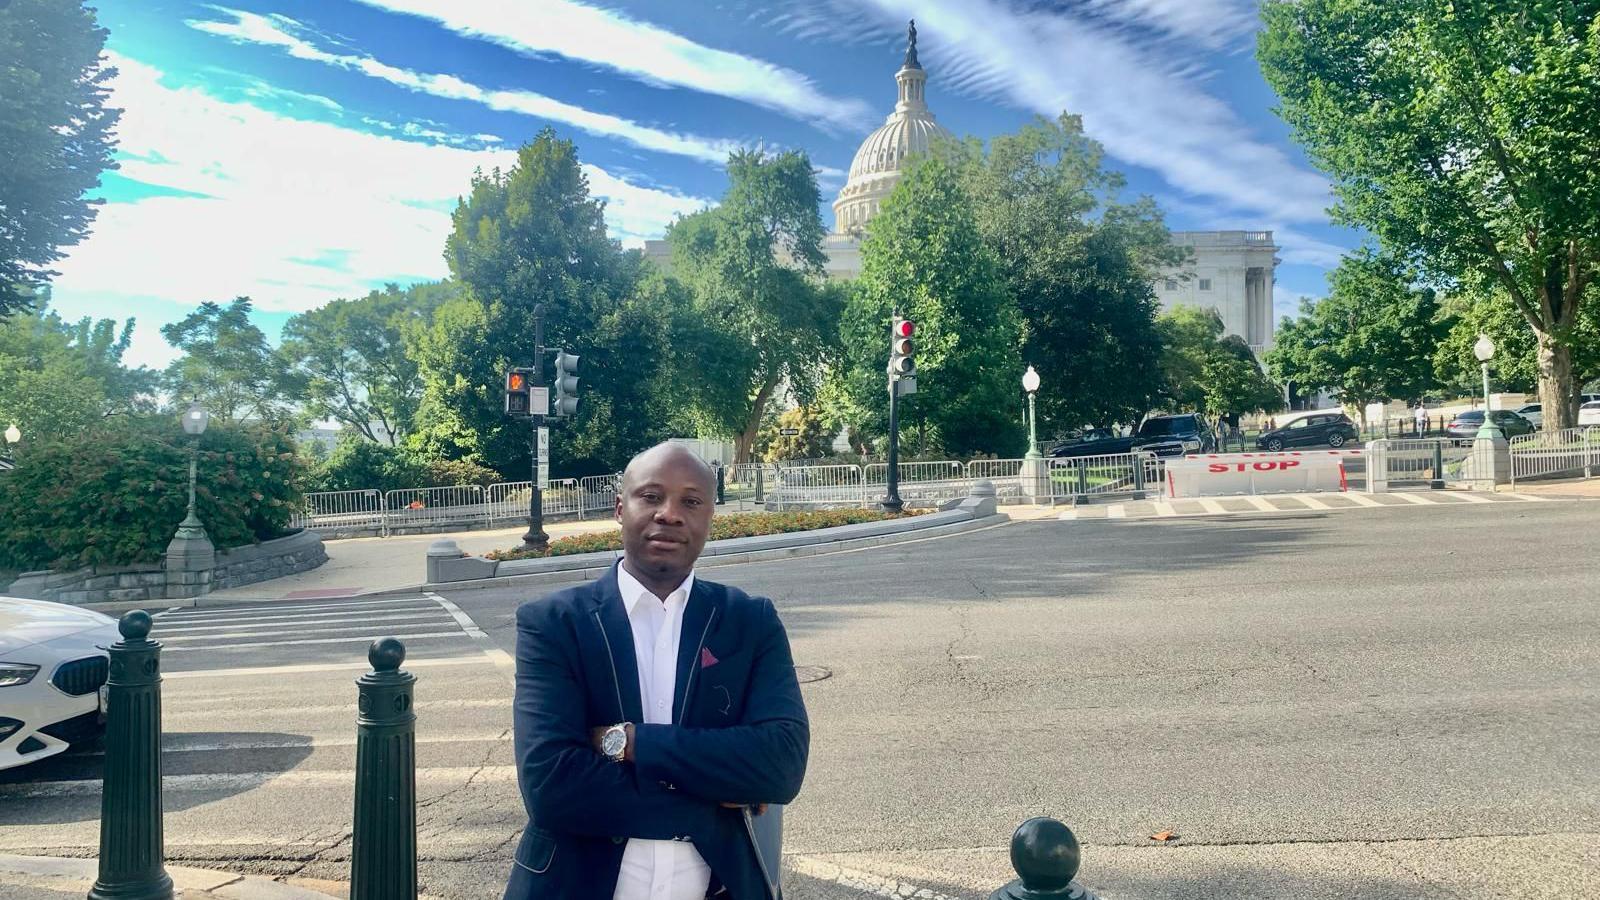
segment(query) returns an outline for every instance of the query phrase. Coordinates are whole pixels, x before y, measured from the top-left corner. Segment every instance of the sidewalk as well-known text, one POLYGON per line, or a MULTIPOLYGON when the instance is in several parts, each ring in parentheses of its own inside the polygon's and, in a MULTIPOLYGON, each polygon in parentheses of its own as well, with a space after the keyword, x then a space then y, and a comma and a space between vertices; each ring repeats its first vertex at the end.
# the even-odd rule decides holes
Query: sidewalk
MULTIPOLYGON (((68 897, 83 898, 94 885, 98 872, 98 862, 93 859, 43 857, 0 854, 0 900, 56 900, 68 897)), ((337 900, 335 895, 261 877, 240 875, 227 872, 168 865, 166 870, 185 900, 337 900)))

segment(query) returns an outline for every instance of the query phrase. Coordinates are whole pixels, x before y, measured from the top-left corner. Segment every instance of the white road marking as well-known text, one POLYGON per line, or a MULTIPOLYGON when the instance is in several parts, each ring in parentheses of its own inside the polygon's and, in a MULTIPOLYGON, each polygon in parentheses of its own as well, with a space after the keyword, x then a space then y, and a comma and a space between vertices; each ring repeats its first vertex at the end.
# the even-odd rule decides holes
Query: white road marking
POLYGON ((1418 505, 1437 505, 1437 501, 1428 498, 1424 495, 1407 492, 1395 492, 1390 495, 1398 497, 1407 502, 1418 505))
POLYGON ((350 643, 369 643, 383 637, 396 636, 402 637, 407 641, 440 638, 459 638, 464 637, 458 629, 445 632, 401 635, 373 634, 343 638, 299 639, 280 641, 237 643, 215 646, 170 646, 165 648, 167 652, 249 649, 267 647, 319 644, 350 643))
MULTIPOLYGON (((258 630, 245 630, 208 634, 182 634, 171 636, 157 635, 163 643, 205 641, 214 641, 238 638, 261 638, 271 636, 270 632, 264 633, 258 630)), ((297 630, 291 633, 330 635, 349 632, 370 633, 376 628, 382 627, 385 623, 381 622, 368 622, 339 627, 297 630)), ((396 637, 405 637, 400 633, 410 629, 427 629, 440 627, 450 623, 436 617, 433 621, 408 624, 395 624, 391 629, 396 637)), ((243 646, 235 644, 217 644, 217 648, 243 646)), ((292 643, 295 641, 275 641, 274 643, 292 643)))
POLYGON ((1507 492, 1502 496, 1528 502, 1556 502, 1551 498, 1538 495, 1533 495, 1511 492, 1507 492))
POLYGON ((1106 518, 1113 519, 1123 519, 1126 515, 1126 509, 1124 504, 1116 503, 1107 507, 1106 518))
POLYGON ((1292 495, 1287 495, 1298 501, 1310 509, 1317 510, 1328 510, 1333 508, 1313 496, 1301 494, 1294 494, 1292 495))
MULTIPOLYGON (((165 680, 217 677, 230 677, 264 675, 284 675, 346 671, 353 672, 366 671, 369 667, 366 663, 327 663, 225 668, 162 673, 165 680)), ((407 669, 451 666, 480 665, 485 661, 481 656, 467 656, 432 658, 406 661, 403 668, 407 669)))
POLYGON ((1196 498, 1202 507, 1207 513, 1214 514, 1225 514, 1229 511, 1217 501, 1209 498, 1196 498))
POLYGON ((1280 510, 1263 497, 1255 495, 1250 495, 1244 498, 1258 510, 1265 512, 1279 512, 1280 510))
POLYGON ((1070 521, 1078 519, 1078 511, 1075 509, 1074 509, 1061 512, 1057 518, 1062 521, 1070 521))
POLYGON ((333 610, 350 610, 387 607, 396 604, 426 604, 427 597, 408 597, 382 600, 321 601, 303 605, 298 601, 268 601, 246 608, 239 607, 181 608, 177 612, 163 613, 163 617, 172 620, 192 618, 222 618, 258 616, 262 614, 295 614, 312 611, 333 610))
MULTIPOLYGON (((357 745, 357 739, 353 737, 334 738, 311 738, 272 740, 244 740, 233 742, 200 743, 185 745, 163 745, 162 754, 243 750, 349 747, 357 745)), ((502 731, 455 734, 439 737, 415 737, 415 744, 477 743, 498 741, 504 738, 506 732, 502 731)), ((104 756, 103 749, 76 755, 87 757, 104 756)))
POLYGON ((235 622, 205 625, 183 625, 164 627, 154 634, 157 639, 165 640, 169 635, 237 629, 252 631, 270 630, 289 631, 321 631, 336 630, 342 624, 357 623, 366 626, 382 623, 427 620, 438 622, 441 618, 441 612, 436 608, 427 608, 403 615, 385 615, 381 616, 363 615, 343 616, 333 619, 298 619, 285 622, 273 622, 253 623, 235 622))
POLYGON ((1343 495, 1360 506, 1367 507, 1381 507, 1386 505, 1363 493, 1352 491, 1343 495))
POLYGON ((1154 509, 1158 517, 1173 517, 1178 515, 1172 503, 1165 501, 1159 500, 1152 503, 1154 509))
POLYGON ((516 667, 514 659, 502 649, 495 645, 486 633, 458 606, 446 598, 434 592, 426 592, 426 596, 430 598, 454 618, 463 630, 479 647, 482 653, 508 677, 514 680, 516 667))
MULTIPOLYGON (((354 772, 351 767, 335 770, 293 770, 282 772, 253 772, 169 775, 162 778, 163 792, 190 792, 241 791, 268 785, 279 787, 354 785, 354 772)), ((416 769, 416 782, 455 783, 472 779, 474 783, 493 782, 514 783, 518 768, 512 764, 495 766, 425 767, 416 769)), ((20 799, 100 795, 103 783, 99 778, 79 781, 48 781, 0 785, 0 797, 20 799)))
POLYGON ((1453 495, 1467 502, 1474 503, 1492 503, 1497 502, 1484 496, 1468 492, 1456 492, 1453 495))

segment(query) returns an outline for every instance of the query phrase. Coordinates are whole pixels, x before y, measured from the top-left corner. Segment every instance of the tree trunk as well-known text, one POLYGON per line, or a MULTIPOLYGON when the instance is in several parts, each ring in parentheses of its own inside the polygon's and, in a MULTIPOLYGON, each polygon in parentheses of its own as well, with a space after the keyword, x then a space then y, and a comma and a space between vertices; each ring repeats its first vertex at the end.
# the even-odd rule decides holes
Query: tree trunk
POLYGON ((735 436, 735 464, 749 463, 753 444, 758 435, 764 409, 775 387, 775 382, 768 382, 762 386, 752 404, 751 411, 744 430, 735 436))
POLYGON ((1577 426, 1577 387, 1574 382, 1571 348, 1558 342, 1546 331, 1535 329, 1538 345, 1539 398, 1542 405, 1542 429, 1548 433, 1577 426))

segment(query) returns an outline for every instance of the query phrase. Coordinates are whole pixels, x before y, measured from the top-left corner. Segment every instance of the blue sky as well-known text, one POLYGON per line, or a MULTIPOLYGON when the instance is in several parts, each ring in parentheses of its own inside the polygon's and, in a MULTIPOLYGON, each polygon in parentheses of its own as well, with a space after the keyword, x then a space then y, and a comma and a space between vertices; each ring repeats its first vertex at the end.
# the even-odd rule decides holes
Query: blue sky
POLYGON ((1327 223, 1328 189, 1270 111, 1274 101, 1254 61, 1255 0, 620 0, 602 5, 569 0, 101 0, 111 60, 119 69, 112 102, 122 108, 120 170, 102 179, 103 206, 92 235, 59 265, 55 305, 64 314, 139 318, 129 362, 162 365, 174 355, 156 330, 204 301, 251 295, 271 337, 291 314, 384 284, 442 277, 449 211, 476 169, 508 164, 515 147, 549 124, 576 142, 614 236, 631 245, 659 235, 674 216, 709 204, 723 189, 722 159, 741 144, 806 149, 819 171, 825 219, 857 145, 892 110, 907 18, 917 18, 930 106, 955 133, 986 137, 1014 130, 1036 114, 1078 112, 1135 192, 1155 195, 1175 229, 1272 229, 1282 248, 1276 296, 1280 313, 1292 311, 1295 297, 1324 293, 1324 274, 1359 237, 1327 223))

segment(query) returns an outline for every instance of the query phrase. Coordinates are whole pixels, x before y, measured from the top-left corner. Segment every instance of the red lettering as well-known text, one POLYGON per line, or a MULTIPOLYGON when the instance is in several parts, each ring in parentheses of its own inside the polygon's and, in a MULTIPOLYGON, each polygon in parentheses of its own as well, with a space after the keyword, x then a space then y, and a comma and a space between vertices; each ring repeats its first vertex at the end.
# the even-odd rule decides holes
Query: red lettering
POLYGON ((1279 463, 1267 461, 1268 462, 1257 462, 1253 464, 1253 468, 1258 471, 1269 471, 1277 469, 1280 465, 1279 463))
POLYGON ((1282 468, 1287 469, 1299 466, 1301 463, 1297 460, 1284 462, 1282 468))
POLYGON ((1213 463, 1207 466, 1210 473, 1224 473, 1228 471, 1228 465, 1226 464, 1213 463))

